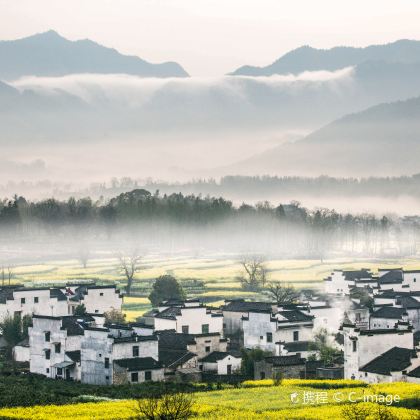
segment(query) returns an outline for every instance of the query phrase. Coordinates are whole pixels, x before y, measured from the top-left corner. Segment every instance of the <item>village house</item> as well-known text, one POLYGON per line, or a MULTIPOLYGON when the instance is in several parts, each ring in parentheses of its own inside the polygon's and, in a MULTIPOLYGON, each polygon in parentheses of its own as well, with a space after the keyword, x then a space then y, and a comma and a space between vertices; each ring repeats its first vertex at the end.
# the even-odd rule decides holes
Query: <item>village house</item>
POLYGON ((377 275, 375 277, 370 270, 365 269, 348 271, 338 270, 334 270, 329 277, 324 279, 324 286, 326 294, 337 295, 346 295, 350 294, 350 290, 356 287, 372 289, 374 294, 389 290, 396 292, 420 292, 420 270, 403 270, 402 268, 384 269, 380 268, 377 275))
POLYGON ((226 352, 228 341, 218 333, 196 334, 188 334, 178 333, 173 330, 166 330, 162 331, 156 331, 155 334, 158 338, 159 342, 159 359, 164 367, 166 376, 172 375, 184 377, 197 377, 201 377, 200 360, 213 352, 226 352))
POLYGON ((324 279, 324 287, 327 294, 344 296, 350 294, 350 290, 355 287, 364 287, 368 286, 372 288, 377 288, 377 278, 373 276, 370 270, 366 269, 359 270, 334 270, 329 277, 324 279))
POLYGON ((200 303, 197 299, 182 301, 166 301, 155 310, 144 315, 142 319, 146 324, 153 325, 155 331, 170 330, 174 330, 179 333, 188 334, 199 334, 216 333, 223 334, 223 315, 220 313, 215 313, 200 303))
POLYGON ((164 379, 164 373, 163 368, 159 361, 158 339, 153 335, 139 336, 130 328, 120 328, 92 327, 85 328, 84 335, 81 341, 81 382, 86 383, 100 385, 144 382, 145 381, 159 381, 164 379))
POLYGON ((420 369, 420 353, 418 353, 413 349, 403 348, 395 346, 369 362, 358 370, 364 374, 363 380, 369 383, 400 382, 406 382, 409 375, 412 382, 420 382, 415 380, 416 376, 416 369, 420 369))
POLYGON ((219 375, 231 375, 240 371, 242 359, 240 355, 234 352, 229 352, 213 351, 206 356, 200 360, 200 368, 203 372, 212 373, 219 375))
POLYGON ((304 377, 305 365, 306 360, 298 355, 289 355, 287 356, 276 356, 266 357, 260 361, 256 361, 254 365, 254 379, 259 380, 276 378, 276 377, 288 379, 289 378, 300 378, 304 377))
POLYGON ((363 370, 367 365, 369 370, 370 368, 368 364, 395 347, 413 351, 413 332, 411 327, 407 323, 403 324, 397 323, 394 328, 361 330, 354 325, 346 321, 341 328, 342 333, 344 337, 344 379, 351 379, 369 380, 373 379, 369 375, 370 372, 363 370))
POLYGON ((277 309, 277 305, 269 302, 254 302, 246 301, 243 299, 236 299, 232 300, 226 300, 224 305, 221 308, 223 314, 224 332, 226 336, 234 335, 242 332, 242 318, 247 317, 250 311, 270 311, 275 312, 277 309))
POLYGON ((415 331, 420 331, 420 292, 397 292, 392 290, 388 290, 380 293, 374 297, 374 305, 375 309, 392 306, 393 307, 398 308, 402 308, 407 315, 408 320, 413 327, 415 331))
POLYGON ((36 314, 36 315, 59 316, 73 315, 76 307, 82 304, 85 306, 87 313, 93 313, 102 314, 111 309, 121 310, 123 298, 117 289, 115 285, 108 285, 100 286, 93 283, 86 285, 69 285, 64 288, 50 288, 46 287, 38 288, 28 288, 20 285, 0 287, 0 319, 9 316, 21 315, 22 316, 36 314))
POLYGON ((123 301, 123 297, 115 285, 97 285, 94 283, 90 284, 69 284, 61 290, 68 297, 69 313, 73 314, 77 306, 84 304, 87 313, 97 313, 102 314, 112 309, 121 310, 123 301))
POLYGON ((408 323, 408 315, 404 308, 393 307, 387 306, 383 306, 373 312, 370 316, 369 325, 369 329, 390 329, 395 328, 395 326, 398 321, 408 323))
POLYGON ((20 285, 15 286, 5 286, 0 288, 0 319, 4 319, 4 317, 9 316, 21 315, 22 316, 36 314, 40 315, 59 316, 69 315, 67 299, 61 290, 57 288, 27 288, 20 285))
POLYGON ((57 378, 81 380, 80 355, 74 361, 76 351, 80 354, 81 343, 85 328, 90 325, 95 325, 95 319, 91 316, 78 317, 70 316, 57 317, 45 315, 33 315, 32 321, 32 325, 29 329, 29 354, 30 372, 40 374, 52 378, 57 378))
POLYGON ((313 321, 314 317, 306 314, 298 310, 282 310, 273 314, 271 310, 265 311, 250 311, 247 317, 242 317, 244 340, 244 347, 249 349, 254 348, 258 348, 276 354, 276 342, 285 343, 303 341, 307 341, 311 339, 314 325, 313 321))

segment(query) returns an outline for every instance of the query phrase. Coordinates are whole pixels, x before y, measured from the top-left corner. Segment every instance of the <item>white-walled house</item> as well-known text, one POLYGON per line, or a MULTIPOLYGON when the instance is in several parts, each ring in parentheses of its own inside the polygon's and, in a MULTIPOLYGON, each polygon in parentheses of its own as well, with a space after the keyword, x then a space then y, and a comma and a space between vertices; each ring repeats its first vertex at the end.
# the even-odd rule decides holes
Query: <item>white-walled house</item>
POLYGON ((219 375, 230 375, 236 373, 240 370, 242 358, 236 354, 229 352, 224 352, 214 351, 203 358, 199 361, 200 365, 200 369, 204 372, 209 373, 213 373, 219 375))
POLYGON ((269 302, 256 302, 246 301, 243 299, 236 299, 232 300, 226 300, 224 305, 221 307, 223 316, 224 331, 226 335, 230 335, 242 332, 242 318, 247 317, 250 311, 270 311, 275 312, 277 309, 277 305, 269 302))
POLYGON ((123 298, 117 289, 115 285, 109 285, 99 286, 94 284, 82 285, 70 285, 64 288, 50 288, 46 287, 38 288, 28 288, 20 285, 12 286, 5 286, 0 288, 0 320, 7 316, 12 316, 19 315, 23 316, 32 314, 58 317, 62 316, 73 315, 76 307, 84 303, 87 313, 97 314, 101 314, 112 309, 121 310, 123 298))
POLYGON ((223 334, 223 315, 218 313, 214 313, 205 306, 196 301, 184 301, 166 306, 164 305, 158 308, 158 312, 154 316, 154 327, 155 331, 168 330, 174 330, 179 333, 190 334, 199 334, 216 333, 223 334))
POLYGON ((64 316, 69 314, 68 308, 67 299, 60 289, 56 288, 28 288, 20 286, 5 286, 0 289, 0 319, 4 319, 4 317, 9 316, 21 315, 22 316, 35 314, 39 315, 58 316, 64 316))
POLYGON ((70 316, 58 317, 39 315, 34 315, 32 321, 32 327, 29 327, 29 352, 30 372, 37 373, 52 378, 60 378, 80 380, 80 363, 75 362, 68 356, 68 352, 80 351, 81 342, 85 327, 90 324, 94 323, 93 318, 88 316, 81 318, 70 316))
POLYGON ((141 382, 145 380, 163 380, 163 369, 159 362, 158 338, 152 335, 138 336, 130 329, 116 329, 87 327, 81 342, 81 382, 86 383, 100 385, 119 383, 141 382), (138 359, 133 361, 127 359, 138 359))
POLYGON ((414 379, 416 371, 414 370, 420 368, 420 353, 413 349, 403 348, 395 346, 364 365, 359 371, 364 374, 363 380, 369 383, 400 382, 407 382, 408 377, 413 370, 413 376, 409 377, 414 379))
POLYGON ((62 290, 64 294, 68 297, 69 306, 70 308, 69 313, 73 314, 76 307, 82 304, 85 306, 87 313, 98 314, 102 314, 113 309, 119 310, 120 312, 124 298, 115 285, 78 284, 74 285, 69 284, 64 288, 62 290))
POLYGON ((411 328, 407 326, 402 326, 392 329, 383 329, 363 330, 359 329, 353 324, 342 324, 341 331, 344 337, 344 379, 356 379, 365 380, 366 374, 360 370, 374 359, 396 346, 411 350, 413 349, 413 332, 411 328))
POLYGON ((370 316, 369 325, 369 329, 391 329, 395 328, 396 323, 400 321, 408 323, 408 315, 404 308, 393 307, 389 306, 383 306, 373 312, 370 316))
POLYGON ((343 296, 348 295, 352 287, 364 287, 368 286, 373 288, 377 288, 377 278, 374 278, 370 270, 366 269, 362 269, 360 270, 334 270, 329 277, 324 279, 324 289, 327 294, 343 296))
POLYGON ((266 351, 276 354, 276 343, 280 342, 282 343, 302 341, 307 341, 311 339, 313 330, 313 316, 308 315, 298 310, 287 310, 281 311, 274 314, 270 311, 259 311, 249 312, 248 317, 243 317, 244 347, 249 349, 254 348, 259 348, 266 351))
POLYGON ((388 290, 374 296, 374 307, 379 308, 387 306, 404 309, 407 314, 408 320, 414 328, 414 331, 420 331, 420 292, 399 292, 388 290))
POLYGON ((374 294, 389 290, 396 292, 420 292, 420 270, 403 270, 402 268, 384 269, 380 268, 376 277, 370 271, 365 269, 348 271, 338 270, 334 270, 328 278, 324 279, 324 287, 326 293, 336 295, 348 295, 353 287, 368 287, 374 290, 374 294))

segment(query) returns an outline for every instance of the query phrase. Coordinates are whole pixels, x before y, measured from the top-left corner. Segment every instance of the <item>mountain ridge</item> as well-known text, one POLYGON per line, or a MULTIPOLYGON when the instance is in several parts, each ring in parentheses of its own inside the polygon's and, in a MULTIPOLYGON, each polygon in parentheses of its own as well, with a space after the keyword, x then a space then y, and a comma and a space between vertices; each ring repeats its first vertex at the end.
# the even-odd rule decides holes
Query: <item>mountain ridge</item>
POLYGON ((245 65, 228 74, 235 76, 241 75, 252 76, 270 76, 276 74, 298 74, 307 71, 312 71, 327 70, 332 71, 360 64, 366 61, 373 61, 406 62, 420 61, 420 41, 406 39, 402 39, 391 43, 374 45, 370 45, 366 47, 358 47, 338 46, 328 49, 320 49, 305 45, 292 50, 286 53, 267 66, 259 66, 245 65), (412 59, 413 56, 417 58, 412 59))
POLYGON ((90 73, 103 74, 122 73, 146 77, 189 77, 188 73, 178 63, 170 61, 162 63, 154 64, 134 55, 123 55, 113 48, 109 48, 89 39, 71 41, 63 37, 57 32, 53 30, 14 40, 0 41, 0 79, 8 81, 25 76, 61 76, 79 73, 90 73))

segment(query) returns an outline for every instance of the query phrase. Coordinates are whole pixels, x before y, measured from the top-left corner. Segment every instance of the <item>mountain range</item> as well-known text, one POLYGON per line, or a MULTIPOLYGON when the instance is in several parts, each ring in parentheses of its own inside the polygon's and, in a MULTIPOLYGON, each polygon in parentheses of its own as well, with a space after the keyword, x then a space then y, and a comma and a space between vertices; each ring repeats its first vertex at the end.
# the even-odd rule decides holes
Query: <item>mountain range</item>
POLYGON ((395 42, 382 45, 374 45, 363 48, 345 47, 336 47, 329 49, 318 49, 308 46, 303 46, 287 53, 269 65, 264 67, 259 67, 247 65, 241 67, 231 73, 231 75, 260 76, 267 76, 283 74, 298 74, 307 71, 316 71, 325 70, 332 71, 343 68, 360 64, 369 61, 375 61, 395 63, 411 63, 420 61, 420 41, 412 40, 399 40, 395 42))
POLYGON ((76 41, 67 40, 56 32, 51 30, 47 32, 38 34, 21 39, 9 41, 0 41, 0 79, 7 80, 13 80, 23 76, 61 76, 69 74, 82 73, 108 74, 117 73, 130 74, 145 77, 188 77, 187 73, 178 63, 170 62, 159 64, 152 64, 138 57, 123 55, 114 49, 105 47, 87 39, 76 41))
MULTIPOLYGON (((150 64, 136 57, 128 57, 88 40, 70 42, 52 31, 20 40, 0 42, 0 80, 0 105, 1 147, 7 147, 12 159, 24 150, 29 162, 35 158, 44 160, 48 168, 48 155, 65 156, 60 147, 67 147, 67 151, 87 149, 95 155, 98 148, 113 151, 104 153, 104 173, 112 163, 112 157, 126 139, 133 141, 122 159, 132 159, 132 168, 140 167, 138 159, 142 158, 152 170, 169 167, 192 176, 213 176, 229 174, 360 175, 378 175, 419 173, 420 167, 417 157, 420 153, 420 42, 403 40, 391 44, 361 48, 339 47, 327 50, 302 47, 287 54, 268 67, 235 71, 235 75, 209 79, 192 78, 176 63, 150 64), (285 143, 285 137, 295 139, 285 143), (153 147, 158 147, 153 158, 153 147), (297 133, 287 137, 288 132, 297 133)), ((92 173, 97 161, 84 152, 92 173)), ((123 160, 123 170, 129 165, 123 160)))
POLYGON ((420 142, 420 96, 409 100, 377 105, 361 112, 348 115, 335 121, 297 141, 276 147, 230 167, 226 168, 228 173, 277 173, 298 175, 299 174, 313 175, 321 173, 342 176, 350 173, 354 176, 412 174, 419 170, 420 142))

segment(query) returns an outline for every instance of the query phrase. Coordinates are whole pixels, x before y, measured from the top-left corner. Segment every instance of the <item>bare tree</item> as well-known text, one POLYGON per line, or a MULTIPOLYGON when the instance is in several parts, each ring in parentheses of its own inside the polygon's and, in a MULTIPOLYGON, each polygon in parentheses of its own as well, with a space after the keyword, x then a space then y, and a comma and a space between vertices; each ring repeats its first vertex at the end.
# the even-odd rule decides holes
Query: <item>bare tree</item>
POLYGON ((141 258, 135 250, 130 256, 124 256, 123 254, 119 254, 118 258, 119 260, 119 265, 120 269, 124 274, 127 280, 127 284, 126 291, 128 295, 131 293, 132 286, 135 275, 140 269, 139 263, 141 258))
POLYGON ((2 266, 1 274, 2 286, 4 287, 5 284, 7 280, 9 286, 11 283, 11 279, 12 279, 14 275, 12 266, 8 266, 7 269, 7 273, 4 266, 2 266))
POLYGON ((277 304, 288 304, 292 303, 298 299, 300 293, 296 289, 289 285, 283 286, 279 283, 272 282, 268 284, 268 291, 272 297, 273 297, 277 304))
POLYGON ((161 396, 152 396, 148 398, 138 400, 138 405, 137 410, 138 414, 137 419, 160 420, 185 420, 191 417, 194 414, 192 409, 194 402, 193 395, 185 393, 178 393, 174 394, 165 394, 161 396))
POLYGON ((90 257, 90 252, 88 247, 85 246, 80 249, 79 248, 78 254, 79 260, 83 267, 84 268, 86 268, 90 257))
POLYGON ((253 257, 245 258, 240 263, 243 269, 243 271, 238 279, 241 283, 243 289, 253 291, 259 290, 260 288, 265 286, 267 279, 267 270, 264 258, 257 256, 253 257))

